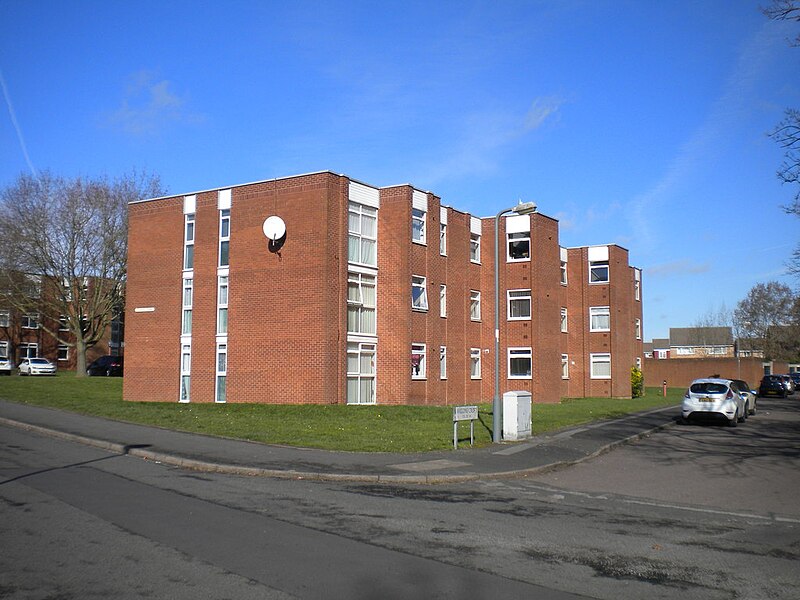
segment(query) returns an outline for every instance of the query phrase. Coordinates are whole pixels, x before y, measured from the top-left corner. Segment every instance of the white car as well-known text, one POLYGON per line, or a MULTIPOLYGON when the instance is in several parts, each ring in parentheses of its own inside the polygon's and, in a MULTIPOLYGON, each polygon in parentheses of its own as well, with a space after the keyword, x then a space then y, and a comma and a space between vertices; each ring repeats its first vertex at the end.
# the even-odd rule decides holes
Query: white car
POLYGON ((12 371, 13 366, 10 360, 6 357, 0 357, 0 374, 5 375, 10 375, 12 371))
POLYGON ((44 358, 23 358, 19 364, 19 375, 56 375, 56 366, 48 360, 44 358))
POLYGON ((726 419, 729 426, 736 427, 739 422, 744 422, 747 417, 746 401, 739 392, 736 385, 729 379, 706 378, 693 381, 682 400, 682 417, 684 422, 703 419, 722 418, 726 419))

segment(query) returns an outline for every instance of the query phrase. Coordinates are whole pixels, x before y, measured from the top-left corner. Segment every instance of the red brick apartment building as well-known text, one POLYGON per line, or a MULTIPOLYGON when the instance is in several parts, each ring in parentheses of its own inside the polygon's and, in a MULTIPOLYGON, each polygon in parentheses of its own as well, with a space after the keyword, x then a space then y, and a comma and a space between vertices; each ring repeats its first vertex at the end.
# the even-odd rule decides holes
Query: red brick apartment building
MULTIPOLYGON (((407 185, 376 188, 328 171, 132 203, 129 208, 129 254, 127 287, 125 400, 143 401, 451 405, 492 400, 494 387, 494 218, 478 218, 441 204, 440 198, 407 185)), ((555 402, 564 396, 630 396, 630 367, 641 362, 641 272, 628 265, 628 251, 615 245, 566 249, 559 246, 558 221, 537 213, 501 218, 500 283, 501 391, 529 390, 535 402, 555 402)))

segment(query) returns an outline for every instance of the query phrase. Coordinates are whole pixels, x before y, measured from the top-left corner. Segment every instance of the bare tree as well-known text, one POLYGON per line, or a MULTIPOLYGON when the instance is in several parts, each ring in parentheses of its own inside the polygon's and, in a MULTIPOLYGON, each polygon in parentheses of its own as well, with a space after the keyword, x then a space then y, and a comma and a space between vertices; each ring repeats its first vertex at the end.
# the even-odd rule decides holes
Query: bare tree
POLYGON ((16 310, 27 313, 35 307, 43 316, 39 325, 62 344, 76 347, 77 375, 86 374, 86 351, 104 338, 112 319, 122 311, 127 254, 127 205, 132 200, 164 194, 157 176, 134 172, 115 180, 65 179, 46 172, 37 177, 22 175, 11 185, 0 191, 0 291, 16 310))
POLYGON ((745 298, 739 302, 734 312, 734 320, 738 331, 742 332, 742 336, 761 342, 766 359, 777 359, 796 360, 800 354, 800 297, 796 296, 788 286, 777 282, 758 283, 750 290, 745 298))
MULTIPOLYGON (((772 4, 765 8, 762 8, 762 12, 769 18, 773 20, 779 20, 796 21, 800 22, 800 3, 796 0, 773 0, 772 4)), ((792 46, 800 46, 800 34, 799 34, 790 42, 792 46)))

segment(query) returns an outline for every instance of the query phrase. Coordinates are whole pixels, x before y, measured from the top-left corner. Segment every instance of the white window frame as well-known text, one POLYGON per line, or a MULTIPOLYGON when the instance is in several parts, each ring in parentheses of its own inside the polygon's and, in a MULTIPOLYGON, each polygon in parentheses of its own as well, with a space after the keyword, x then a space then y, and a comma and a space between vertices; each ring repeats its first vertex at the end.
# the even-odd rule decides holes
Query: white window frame
POLYGON ((481 348, 470 348, 470 378, 473 380, 479 380, 482 378, 481 371, 481 348))
POLYGON ((228 348, 227 341, 217 342, 216 349, 216 361, 215 400, 216 403, 223 403, 227 402, 227 362, 228 348))
POLYGON ((589 261, 589 283, 597 285, 610 283, 610 266, 608 260, 598 260, 596 261, 589 261), (604 270, 605 274, 605 278, 603 279, 599 277, 604 270))
POLYGON ((638 341, 642 339, 642 333, 641 320, 637 318, 634 323, 635 329, 635 337, 638 341))
POLYGON ((192 271, 194 263, 194 248, 196 231, 195 214, 193 213, 185 214, 184 231, 184 246, 183 269, 185 271, 192 271))
POLYGON ((426 222, 427 212, 417 208, 412 208, 412 242, 424 245, 426 245, 426 222))
POLYGON ((21 317, 21 329, 39 329, 40 325, 40 313, 24 313, 21 317))
POLYGON ((348 405, 374 405, 376 401, 376 373, 375 364, 377 343, 349 341, 347 345, 348 362, 347 377, 348 386, 346 394, 348 405), (369 398, 364 398, 364 381, 369 381, 369 398), (364 364, 364 358, 370 358, 368 365, 369 371, 365 372, 362 368, 364 364), (355 383, 355 397, 351 396, 350 389, 352 383, 355 383), (351 370, 351 364, 356 364, 356 370, 351 370))
POLYGON ((0 327, 10 327, 11 321, 11 311, 7 309, 2 309, 0 312, 0 327))
POLYGON ((440 368, 440 380, 447 380, 447 350, 446 346, 440 346, 439 366, 440 368))
POLYGON ((640 370, 641 370, 642 366, 642 358, 637 356, 635 359, 636 368, 640 370))
POLYGON ((440 234, 439 238, 440 244, 440 255, 445 256, 447 255, 447 223, 441 221, 440 226, 440 234))
POLYGON ((506 235, 507 262, 529 262, 531 259, 531 238, 530 231, 523 232, 513 232, 506 235), (517 258, 513 257, 511 252, 512 244, 518 244, 522 242, 527 242, 527 255, 517 258))
POLYGON ((563 380, 567 380, 570 378, 569 371, 569 358, 568 354, 561 354, 561 377, 563 380))
POLYGON ((476 264, 480 264, 481 260, 481 235, 474 232, 470 234, 470 261, 476 264))
POLYGON ((507 320, 512 321, 527 321, 531 320, 532 310, 532 293, 531 289, 513 289, 511 290, 507 290, 507 320), (527 304, 527 316, 512 316, 518 311, 513 310, 513 306, 518 303, 527 304))
POLYGON ((411 306, 414 311, 428 311, 427 286, 427 278, 422 276, 412 275, 411 306), (421 291, 416 296, 415 300, 415 289, 421 291))
POLYGON ((611 379, 611 353, 590 353, 590 379, 598 379, 607 380, 611 379), (598 374, 597 367, 608 364, 608 373, 607 375, 603 373, 598 374))
POLYGON ((440 318, 447 318, 447 286, 444 284, 440 284, 440 318))
POLYGON ((411 364, 412 368, 411 375, 412 380, 426 380, 426 344, 412 343, 411 346, 411 364), (416 355, 420 357, 418 362, 415 366, 415 362, 414 356, 416 355), (415 374, 415 367, 417 369, 415 374))
POLYGON ((61 314, 59 317, 59 326, 58 330, 61 331, 69 331, 68 320, 68 316, 66 315, 61 314))
POLYGON ((634 297, 635 301, 641 301, 641 269, 634 269, 634 297))
POLYGON ((589 316, 590 332, 609 332, 611 329, 611 312, 609 306, 599 306, 597 307, 590 307, 589 312, 589 316), (607 327, 603 327, 602 324, 597 322, 604 317, 607 319, 608 324, 607 327))
POLYGON ((20 359, 25 358, 36 358, 40 355, 38 353, 39 347, 38 343, 29 342, 25 342, 17 345, 17 351, 20 359), (24 354, 21 352, 24 350, 24 354))
POLYGON ((181 335, 186 336, 190 336, 192 331, 192 316, 193 294, 193 278, 189 277, 183 277, 182 294, 182 310, 181 335))
POLYGON ((532 379, 532 347, 509 347, 507 350, 507 371, 509 379, 519 379, 528 380, 532 379), (527 373, 522 375, 512 373, 512 359, 528 359, 529 369, 527 373))
POLYGON ((481 321, 481 292, 477 290, 470 290, 470 319, 477 322, 481 321))
POLYGON ((348 275, 348 293, 347 298, 348 310, 347 333, 373 336, 377 335, 377 318, 376 314, 377 292, 377 275, 350 271, 348 275), (365 289, 372 289, 372 294, 373 299, 371 303, 365 298, 371 294, 365 294, 365 289), (351 320, 350 315, 355 315, 356 327, 351 329, 351 320), (351 298, 351 291, 356 293, 351 298), (371 327, 364 326, 371 323, 371 327))
POLYGON ((191 343, 186 341, 182 341, 181 346, 180 359, 179 402, 183 403, 187 403, 191 401, 191 343))
POLYGON ((230 214, 231 213, 230 209, 223 209, 219 211, 220 216, 219 223, 219 239, 218 262, 218 266, 222 268, 229 267, 230 263, 230 227, 231 223, 230 214), (225 256, 225 260, 223 263, 223 254, 225 256))
POLYGON ((57 361, 61 361, 63 362, 69 360, 69 346, 65 344, 59 344, 57 348, 57 361), (64 352, 63 357, 61 356, 62 351, 64 352))
POLYGON ((9 350, 9 342, 7 341, 0 341, 0 358, 9 358, 8 352, 9 350))
POLYGON ((218 274, 217 303, 217 325, 216 329, 217 335, 227 335, 229 328, 229 313, 228 306, 230 290, 229 287, 230 283, 228 274, 218 274))
POLYGON ((560 331, 564 333, 568 333, 568 309, 565 307, 561 307, 560 311, 561 317, 560 327, 560 331))
POLYGON ((350 201, 348 205, 348 263, 377 267, 377 257, 378 209, 373 207, 350 201), (374 234, 364 233, 366 222, 371 224, 374 234), (353 250, 357 250, 357 260, 353 259, 350 255, 353 250), (373 260, 364 260, 365 256, 369 258, 371 254, 373 260), (352 227, 354 219, 357 223, 357 227, 352 227))
POLYGON ((561 285, 566 286, 568 285, 568 265, 567 261, 562 260, 560 263, 560 281, 561 285))

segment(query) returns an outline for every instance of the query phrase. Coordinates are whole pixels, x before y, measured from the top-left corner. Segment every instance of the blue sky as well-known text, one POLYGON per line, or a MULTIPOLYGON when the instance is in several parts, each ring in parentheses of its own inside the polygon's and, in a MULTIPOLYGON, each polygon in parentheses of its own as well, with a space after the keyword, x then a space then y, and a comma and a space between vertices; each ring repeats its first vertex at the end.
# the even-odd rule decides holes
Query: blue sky
POLYGON ((789 48, 793 25, 769 21, 759 12, 759 1, 580 0, 463 2, 120 2, 0 0, 0 71, 4 104, 0 118, 0 187, 10 184, 19 173, 48 169, 62 175, 113 176, 137 168, 159 173, 171 194, 329 169, 377 186, 408 183, 441 196, 444 203, 483 217, 522 200, 535 200, 541 212, 560 219, 562 246, 616 243, 629 249, 631 262, 644 270, 645 338, 667 337, 669 327, 691 326, 704 316, 735 305, 755 283, 776 280, 796 286, 784 266, 800 236, 800 221, 781 211, 795 193, 775 178, 783 153, 766 134, 782 117, 783 108, 800 106, 800 48, 789 48))

